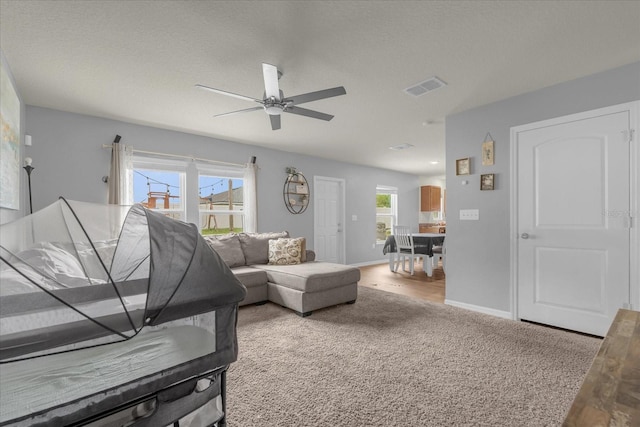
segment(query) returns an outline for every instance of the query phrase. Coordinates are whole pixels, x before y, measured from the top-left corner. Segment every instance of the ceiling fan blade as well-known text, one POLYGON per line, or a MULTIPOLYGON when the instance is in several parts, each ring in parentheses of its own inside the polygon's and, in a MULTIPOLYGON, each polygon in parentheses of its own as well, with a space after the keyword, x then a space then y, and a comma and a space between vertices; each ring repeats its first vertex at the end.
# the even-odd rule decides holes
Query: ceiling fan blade
POLYGON ((240 99, 262 103, 262 100, 257 99, 249 97, 218 89, 213 88, 198 84, 195 84, 196 87, 216 93, 233 97, 240 99))
POLYGON ((278 79, 278 72, 277 67, 270 64, 263 63, 263 73, 265 89, 265 98, 274 98, 279 101, 281 100, 278 79))
POLYGON ((322 99, 338 96, 346 94, 346 90, 343 86, 322 90, 294 96, 285 98, 284 102, 291 102, 296 105, 322 99))
POLYGON ((261 106, 257 106, 259 107, 254 107, 246 109, 238 110, 226 113, 215 115, 212 117, 219 117, 231 115, 239 113, 251 112, 254 111, 261 110, 265 109, 261 106))
POLYGON ((289 106, 283 111, 285 112, 300 115, 327 121, 329 121, 335 116, 316 111, 303 108, 294 106, 289 106))
POLYGON ((270 120, 271 124, 272 130, 277 130, 281 128, 281 116, 279 115, 269 115, 270 120))

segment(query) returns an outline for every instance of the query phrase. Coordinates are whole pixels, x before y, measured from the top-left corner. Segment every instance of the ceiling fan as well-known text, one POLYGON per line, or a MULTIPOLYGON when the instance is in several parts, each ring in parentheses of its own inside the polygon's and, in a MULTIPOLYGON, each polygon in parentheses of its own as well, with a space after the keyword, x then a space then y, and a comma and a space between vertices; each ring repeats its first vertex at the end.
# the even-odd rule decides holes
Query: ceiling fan
POLYGON ((257 102, 260 106, 244 109, 216 115, 213 117, 220 117, 234 114, 254 111, 263 109, 269 116, 271 124, 272 130, 277 130, 281 128, 281 120, 280 115, 283 113, 290 113, 327 121, 331 120, 334 116, 320 112, 299 107, 297 105, 323 99, 346 94, 346 90, 342 86, 303 94, 285 98, 279 87, 278 81, 282 74, 276 67, 270 64, 262 63, 265 90, 263 99, 258 99, 229 92, 197 84, 196 87, 217 93, 253 102, 257 102))

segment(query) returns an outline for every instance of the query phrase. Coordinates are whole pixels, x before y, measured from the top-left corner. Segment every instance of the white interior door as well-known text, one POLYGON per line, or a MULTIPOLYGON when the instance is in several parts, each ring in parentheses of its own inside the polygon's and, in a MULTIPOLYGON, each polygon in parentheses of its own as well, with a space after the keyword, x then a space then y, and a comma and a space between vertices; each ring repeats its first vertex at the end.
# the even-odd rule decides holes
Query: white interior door
POLYGON ((314 181, 314 249, 316 253, 316 260, 337 263, 344 263, 344 234, 343 230, 344 208, 344 180, 332 178, 320 177, 315 176, 314 181))
POLYGON ((628 111, 605 114, 587 114, 514 128, 517 147, 517 305, 518 318, 602 336, 606 333, 617 310, 630 302, 630 137, 630 124, 628 111))

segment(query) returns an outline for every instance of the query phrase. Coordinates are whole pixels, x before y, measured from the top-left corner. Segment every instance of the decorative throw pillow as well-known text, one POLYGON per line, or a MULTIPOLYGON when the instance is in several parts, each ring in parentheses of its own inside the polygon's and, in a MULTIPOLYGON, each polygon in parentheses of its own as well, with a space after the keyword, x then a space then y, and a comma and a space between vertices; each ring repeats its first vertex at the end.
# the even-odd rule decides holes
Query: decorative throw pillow
POLYGON ((302 237, 298 238, 301 239, 301 263, 305 263, 307 261, 306 250, 306 238, 302 237))
POLYGON ((303 238, 280 238, 269 241, 269 260, 268 264, 273 265, 282 265, 301 264, 301 247, 303 238))
POLYGON ((237 234, 227 234, 218 236, 208 235, 203 236, 208 245, 218 254, 227 265, 227 266, 231 268, 245 265, 245 257, 241 247, 240 241, 237 234))
POLYGON ((261 264, 267 264, 269 257, 269 240, 273 239, 290 237, 287 231, 282 232, 260 233, 241 233, 238 235, 246 261, 246 265, 261 264))

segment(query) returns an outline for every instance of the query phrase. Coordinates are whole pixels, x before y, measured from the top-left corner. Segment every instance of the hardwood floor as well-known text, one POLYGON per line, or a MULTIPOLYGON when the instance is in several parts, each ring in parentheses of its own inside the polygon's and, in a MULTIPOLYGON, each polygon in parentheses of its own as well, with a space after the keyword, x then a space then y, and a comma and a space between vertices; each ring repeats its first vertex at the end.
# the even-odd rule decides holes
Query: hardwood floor
POLYGON ((399 267, 398 272, 394 273, 390 271, 388 263, 359 267, 361 274, 361 279, 358 285, 430 301, 440 303, 444 303, 445 295, 445 276, 441 264, 438 267, 434 268, 433 277, 427 277, 422 267, 421 263, 416 263, 414 275, 412 277, 409 272, 405 272, 399 267))

